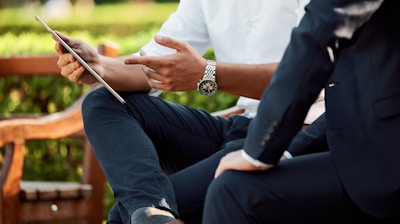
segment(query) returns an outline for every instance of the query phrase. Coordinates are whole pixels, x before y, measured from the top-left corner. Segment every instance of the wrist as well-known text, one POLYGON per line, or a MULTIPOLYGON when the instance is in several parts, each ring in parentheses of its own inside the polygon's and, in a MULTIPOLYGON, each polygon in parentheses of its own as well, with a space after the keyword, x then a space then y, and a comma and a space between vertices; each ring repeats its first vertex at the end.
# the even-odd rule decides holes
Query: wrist
POLYGON ((246 150, 241 150, 241 154, 244 159, 253 165, 258 168, 269 168, 273 166, 274 165, 264 163, 260 161, 253 158, 244 151, 246 150))

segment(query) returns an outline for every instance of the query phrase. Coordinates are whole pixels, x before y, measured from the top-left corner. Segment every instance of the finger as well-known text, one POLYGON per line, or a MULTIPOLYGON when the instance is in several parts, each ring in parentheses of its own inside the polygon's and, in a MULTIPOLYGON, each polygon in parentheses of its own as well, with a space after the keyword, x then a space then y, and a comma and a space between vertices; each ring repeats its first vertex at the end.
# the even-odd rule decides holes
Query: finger
MULTIPOLYGON (((59 37, 65 42, 69 45, 73 42, 73 39, 69 37, 66 35, 65 35, 58 31, 55 31, 56 35, 59 37)), ((54 38, 57 42, 58 40, 56 39, 53 35, 53 40, 54 38)))
POLYGON ((226 169, 223 167, 221 163, 220 163, 217 168, 214 175, 214 178, 216 178, 222 174, 226 169))
POLYGON ((77 62, 73 62, 75 63, 70 63, 66 65, 61 67, 61 75, 65 77, 68 77, 72 75, 70 74, 72 74, 77 70, 78 70, 82 73, 84 70, 83 66, 82 66, 77 62))
POLYGON ((148 79, 151 79, 156 81, 159 82, 163 83, 165 78, 157 72, 154 70, 146 66, 143 66, 142 69, 143 73, 144 72, 148 79))
POLYGON ((71 73, 67 76, 68 79, 73 82, 79 82, 80 78, 81 78, 83 73, 86 70, 82 67, 84 66, 80 66, 80 67, 76 69, 71 73))
POLYGON ((221 174, 227 170, 245 170, 241 168, 241 166, 244 162, 242 161, 241 150, 237 150, 229 153, 222 157, 216 170, 214 178, 216 178, 221 174))
POLYGON ((127 64, 141 64, 145 65, 149 67, 154 67, 152 66, 159 65, 160 63, 160 57, 158 56, 145 56, 139 57, 136 56, 132 57, 125 59, 124 63, 127 64))
POLYGON ((168 91, 168 90, 163 83, 159 82, 158 80, 148 79, 148 83, 151 88, 161 90, 168 91))
POLYGON ((56 35, 66 42, 68 45, 67 41, 69 41, 69 38, 65 35, 64 35, 61 33, 57 31, 54 32, 57 34, 52 34, 52 38, 57 42, 56 45, 56 50, 58 54, 67 53, 67 50, 66 50, 55 36, 56 35))
POLYGON ((180 41, 176 39, 170 37, 158 35, 157 34, 154 38, 155 42, 163 46, 174 49, 178 51, 181 51, 186 49, 186 42, 182 41, 180 41))
POLYGON ((226 171, 226 167, 225 163, 227 159, 228 155, 229 157, 229 152, 228 154, 224 156, 221 158, 217 168, 214 175, 214 178, 216 178, 225 171, 226 171))
POLYGON ((64 47, 62 47, 62 45, 58 42, 56 42, 55 47, 55 49, 58 55, 61 55, 66 52, 65 51, 64 47))
POLYGON ((141 49, 139 53, 140 53, 140 56, 147 56, 147 52, 145 52, 145 51, 141 49))
POLYGON ((59 54, 59 58, 57 62, 57 66, 60 67, 64 67, 72 63, 75 63, 76 65, 75 67, 81 66, 80 65, 79 61, 78 63, 77 60, 70 54, 61 54, 60 56, 59 54))
MULTIPOLYGON (((56 35, 60 38, 70 47, 75 50, 76 49, 77 49, 84 43, 81 40, 72 38, 66 35, 65 35, 58 31, 55 31, 55 35, 56 35)), ((53 35, 53 39, 55 39, 58 43, 58 41, 53 35)), ((64 52, 66 52, 66 50, 64 47, 64 52)))

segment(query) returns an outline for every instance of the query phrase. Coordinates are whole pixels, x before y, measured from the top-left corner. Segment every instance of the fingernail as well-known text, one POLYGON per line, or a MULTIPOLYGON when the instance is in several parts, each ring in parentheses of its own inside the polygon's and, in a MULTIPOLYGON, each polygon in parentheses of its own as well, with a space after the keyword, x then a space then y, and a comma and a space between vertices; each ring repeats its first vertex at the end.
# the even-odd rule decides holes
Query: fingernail
POLYGON ((163 36, 161 35, 155 35, 155 40, 158 41, 162 41, 163 40, 163 36))

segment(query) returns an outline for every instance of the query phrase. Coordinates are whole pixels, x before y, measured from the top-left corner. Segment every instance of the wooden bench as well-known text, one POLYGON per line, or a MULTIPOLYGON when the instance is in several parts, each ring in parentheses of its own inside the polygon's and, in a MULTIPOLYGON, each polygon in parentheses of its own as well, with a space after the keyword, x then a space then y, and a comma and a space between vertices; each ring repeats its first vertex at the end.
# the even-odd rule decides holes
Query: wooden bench
MULTIPOLYGON (((81 104, 84 97, 83 95, 72 105, 64 111, 35 118, 13 118, 0 121, 0 149, 4 149, 4 160, 1 168, 0 177, 0 224, 34 223, 42 222, 53 223, 77 223, 100 224, 104 221, 104 205, 105 177, 96 160, 91 147, 84 134, 81 110, 81 104), (80 183, 40 181, 22 181, 24 161, 24 151, 25 143, 31 140, 61 139, 67 137, 81 137, 85 139, 83 161, 83 173, 80 183)), ((55 75, 60 76, 60 70, 56 64, 58 58, 58 55, 9 57, 0 57, 0 77, 10 76, 55 75)), ((118 56, 118 49, 113 45, 104 44, 99 46, 99 53, 110 56, 118 56)))

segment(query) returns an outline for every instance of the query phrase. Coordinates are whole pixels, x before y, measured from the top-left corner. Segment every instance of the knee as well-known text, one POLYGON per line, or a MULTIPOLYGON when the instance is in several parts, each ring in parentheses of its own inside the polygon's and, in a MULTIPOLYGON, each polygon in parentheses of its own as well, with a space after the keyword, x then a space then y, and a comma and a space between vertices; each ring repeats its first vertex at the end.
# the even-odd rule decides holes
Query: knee
POLYGON ((90 114, 94 108, 98 107, 101 105, 107 104, 108 95, 107 90, 103 87, 102 87, 89 92, 88 94, 84 99, 82 103, 82 111, 83 115, 88 114, 90 114))
POLYGON ((233 171, 226 171, 223 173, 217 178, 212 181, 208 188, 206 196, 206 201, 210 202, 214 204, 227 203, 233 199, 232 195, 233 196, 232 192, 235 190, 231 189, 238 183, 235 184, 235 180, 233 177, 233 171))
POLYGON ((90 124, 94 122, 95 124, 101 116, 104 116, 108 113, 105 111, 109 110, 119 103, 119 101, 115 100, 108 91, 108 90, 103 87, 101 87, 90 92, 84 99, 82 103, 82 116, 85 126, 90 124))

